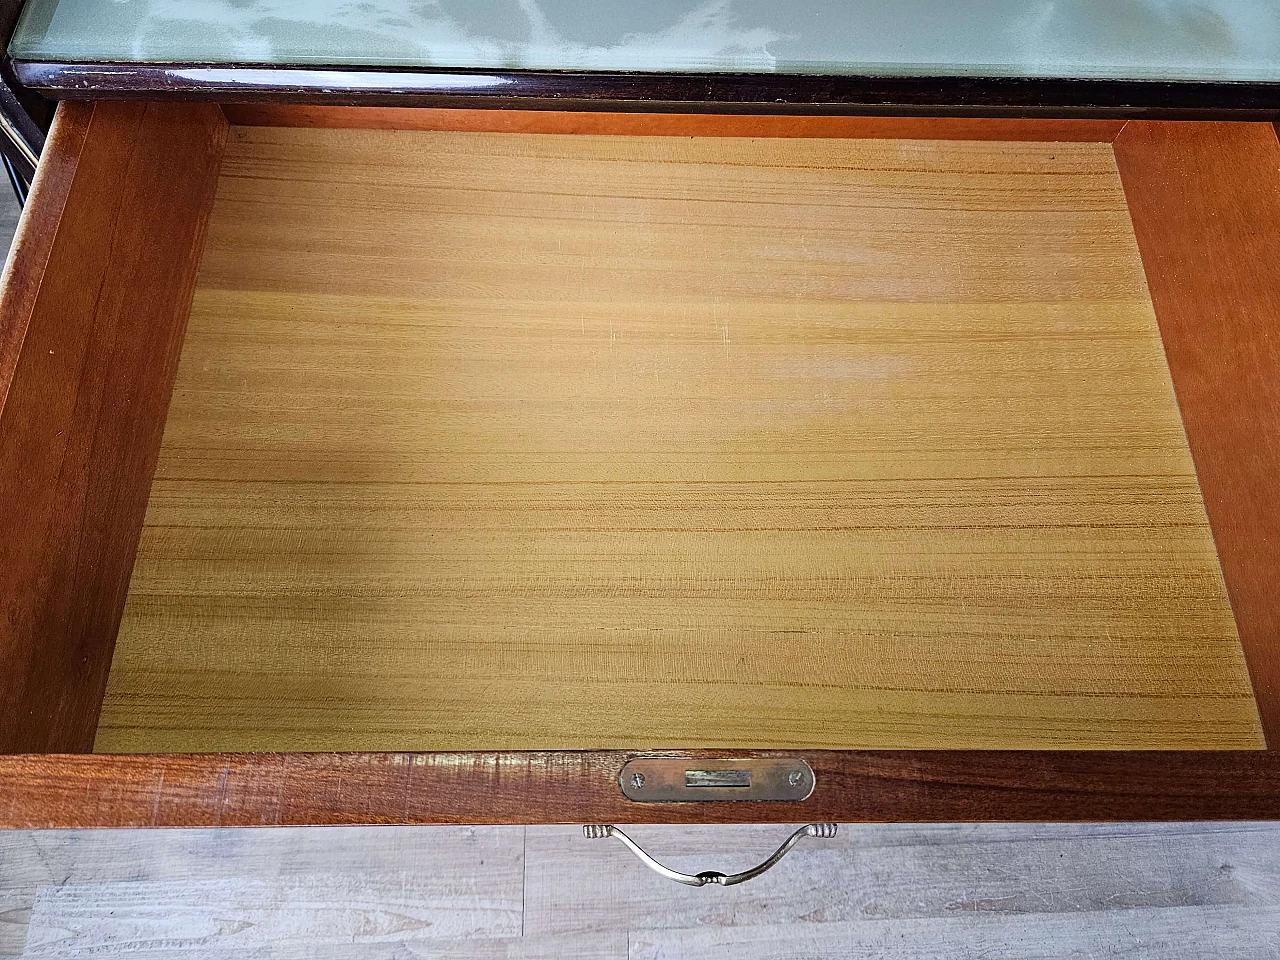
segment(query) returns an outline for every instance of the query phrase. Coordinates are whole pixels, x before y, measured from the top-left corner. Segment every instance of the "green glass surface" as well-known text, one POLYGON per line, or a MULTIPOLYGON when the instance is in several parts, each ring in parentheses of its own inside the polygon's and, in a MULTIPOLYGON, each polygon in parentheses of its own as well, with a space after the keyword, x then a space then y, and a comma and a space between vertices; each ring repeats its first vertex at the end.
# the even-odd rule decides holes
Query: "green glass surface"
POLYGON ((939 0, 556 0, 29 0, 9 50, 14 59, 60 61, 190 62, 684 72, 729 72, 1264 81, 1280 80, 1280 0, 973 0, 964 3, 939 0))

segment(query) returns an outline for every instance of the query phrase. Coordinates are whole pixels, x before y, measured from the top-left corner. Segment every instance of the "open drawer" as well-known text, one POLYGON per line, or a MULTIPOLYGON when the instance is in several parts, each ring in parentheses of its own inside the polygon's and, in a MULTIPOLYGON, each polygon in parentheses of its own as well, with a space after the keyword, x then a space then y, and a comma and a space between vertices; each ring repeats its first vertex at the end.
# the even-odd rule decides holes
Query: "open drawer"
POLYGON ((0 332, 0 819, 7 826, 445 822, 1260 818, 1279 816, 1280 660, 1280 142, 1268 123, 673 116, 81 102, 61 106, 6 272, 0 332), (625 765, 658 757, 691 775, 651 802, 625 765), (794 795, 736 793, 774 767, 795 764, 794 795))

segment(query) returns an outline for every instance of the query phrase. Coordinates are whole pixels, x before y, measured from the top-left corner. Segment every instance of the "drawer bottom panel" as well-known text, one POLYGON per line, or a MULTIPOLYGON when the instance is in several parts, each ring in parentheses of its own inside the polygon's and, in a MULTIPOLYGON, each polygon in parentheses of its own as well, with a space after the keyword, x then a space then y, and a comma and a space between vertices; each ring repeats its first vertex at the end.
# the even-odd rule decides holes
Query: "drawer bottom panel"
POLYGON ((1259 721, 1110 144, 1099 143, 637 137, 232 127, 97 739, 98 751, 641 749, 654 746, 766 748, 1260 748, 1259 721))

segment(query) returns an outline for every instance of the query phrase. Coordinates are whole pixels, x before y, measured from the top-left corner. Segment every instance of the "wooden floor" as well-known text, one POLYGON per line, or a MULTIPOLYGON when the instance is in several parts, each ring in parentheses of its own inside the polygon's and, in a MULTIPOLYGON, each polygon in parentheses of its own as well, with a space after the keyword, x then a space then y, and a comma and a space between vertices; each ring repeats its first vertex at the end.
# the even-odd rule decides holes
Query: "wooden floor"
POLYGON ((234 128, 231 136, 158 468, 98 732, 99 751, 584 749, 677 747, 890 748, 1260 748, 1258 720, 1109 144, 653 138, 234 128))
MULTIPOLYGON (((714 960, 1053 958, 1142 958, 1146 960, 1263 960, 1280 957, 1280 825, 1207 825, 845 826, 834 841, 808 841, 764 877, 735 888, 685 888, 650 873, 615 841, 586 841, 575 827, 376 828, 0 833, 0 957, 248 960, 252 958, 544 958, 548 960, 714 960)), ((634 836, 682 869, 739 869, 762 857, 788 830, 778 827, 635 827, 634 836)))

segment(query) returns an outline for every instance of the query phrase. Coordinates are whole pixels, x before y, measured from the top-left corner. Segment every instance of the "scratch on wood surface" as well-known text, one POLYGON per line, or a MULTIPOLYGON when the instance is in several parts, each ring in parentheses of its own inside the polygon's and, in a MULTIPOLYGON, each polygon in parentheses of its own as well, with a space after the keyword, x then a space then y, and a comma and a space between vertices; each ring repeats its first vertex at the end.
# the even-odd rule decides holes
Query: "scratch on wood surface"
POLYGON ((215 825, 221 825, 222 821, 228 781, 232 768, 230 761, 223 763, 219 779, 218 789, 215 801, 215 825))
POLYGON ((159 812, 161 801, 163 797, 165 778, 165 771, 161 766, 159 778, 156 785, 155 796, 150 819, 150 824, 154 826, 159 822, 159 812))
POLYGON ((290 754, 283 754, 280 759, 280 771, 279 776, 274 785, 273 803, 272 807, 273 812, 270 823, 279 824, 283 822, 284 805, 287 791, 290 786, 289 770, 290 754))

